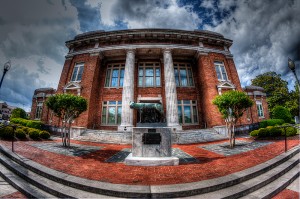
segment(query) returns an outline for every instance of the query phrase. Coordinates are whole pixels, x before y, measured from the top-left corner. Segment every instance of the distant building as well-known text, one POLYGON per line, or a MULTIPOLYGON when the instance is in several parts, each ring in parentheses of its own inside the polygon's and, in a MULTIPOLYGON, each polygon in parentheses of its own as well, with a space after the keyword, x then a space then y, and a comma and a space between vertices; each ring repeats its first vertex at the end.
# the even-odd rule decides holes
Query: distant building
POLYGON ((30 119, 36 120, 40 120, 44 122, 44 123, 51 124, 52 120, 52 115, 49 110, 45 103, 48 97, 54 95, 56 91, 55 89, 51 88, 39 88, 34 91, 34 94, 32 100, 32 104, 30 116, 30 119))
MULTIPOLYGON (((82 96, 88 100, 88 110, 73 122, 73 126, 99 129, 120 131, 129 130, 136 125, 139 120, 139 115, 136 111, 129 108, 129 101, 140 102, 161 103, 166 117, 167 126, 178 129, 198 129, 223 125, 226 123, 212 101, 215 97, 229 90, 236 90, 243 91, 234 62, 233 57, 229 49, 233 42, 218 33, 200 30, 191 31, 164 29, 134 29, 136 30, 104 31, 95 31, 77 35, 74 39, 67 41, 66 45, 69 49, 60 78, 57 93, 71 93, 82 96)), ((250 86, 244 89, 255 103, 248 111, 238 124, 249 124, 269 118, 265 94, 262 88, 250 86)), ((49 124, 56 125, 62 124, 57 118, 53 120, 51 114, 45 106, 45 98, 55 93, 55 89, 37 89, 34 94, 32 106, 31 118, 41 120, 49 124)))
POLYGON ((2 101, 0 101, 0 119, 7 120, 9 120, 10 117, 12 112, 16 107, 8 105, 6 102, 2 101))

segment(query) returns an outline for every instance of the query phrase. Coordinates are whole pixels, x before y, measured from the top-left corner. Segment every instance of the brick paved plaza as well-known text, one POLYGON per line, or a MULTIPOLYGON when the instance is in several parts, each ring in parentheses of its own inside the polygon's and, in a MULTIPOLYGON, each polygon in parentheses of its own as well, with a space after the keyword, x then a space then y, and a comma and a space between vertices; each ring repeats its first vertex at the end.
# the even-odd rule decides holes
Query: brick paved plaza
MULTIPOLYGON (((63 148, 60 139, 54 139, 50 141, 19 141, 15 143, 15 152, 20 155, 33 161, 58 171, 83 178, 105 182, 130 185, 170 185, 174 184, 195 182, 219 177, 238 172, 259 164, 271 159, 284 152, 284 140, 264 140, 257 141, 250 138, 238 138, 236 144, 236 148, 232 150, 228 148, 228 141, 226 140, 205 143, 185 145, 173 145, 172 155, 178 157, 180 161, 179 166, 156 166, 152 167, 134 166, 125 165, 123 162, 126 156, 130 153, 131 145, 104 144, 98 143, 78 141, 71 141, 71 148, 63 148)), ((298 137, 288 139, 288 150, 296 146, 300 143, 298 137)), ((286 189, 280 194, 287 195, 298 196, 296 191, 286 189)), ((2 146, 11 149, 11 142, 7 141, 0 141, 2 146)), ((13 197, 22 197, 22 193, 13 193, 13 197)), ((280 198, 285 198, 279 194, 280 198)))

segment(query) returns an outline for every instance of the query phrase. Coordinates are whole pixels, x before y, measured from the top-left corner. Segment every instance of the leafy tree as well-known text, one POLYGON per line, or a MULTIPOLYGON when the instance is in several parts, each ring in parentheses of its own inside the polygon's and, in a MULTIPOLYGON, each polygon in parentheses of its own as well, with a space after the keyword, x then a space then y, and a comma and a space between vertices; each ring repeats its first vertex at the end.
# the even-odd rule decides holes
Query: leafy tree
POLYGON ((63 135, 62 137, 64 146, 70 146, 70 132, 71 122, 76 118, 83 112, 87 110, 87 100, 84 98, 80 96, 76 96, 71 94, 58 94, 48 98, 46 105, 53 111, 56 116, 63 120, 63 135), (68 123, 68 128, 67 126, 68 123), (67 134, 66 132, 67 129, 67 134))
POLYGON ((247 109, 247 108, 252 106, 253 105, 253 101, 243 92, 239 91, 229 91, 222 94, 223 95, 216 96, 214 100, 213 99, 213 104, 217 106, 222 116, 225 120, 227 128, 229 132, 229 140, 230 146, 232 149, 235 145, 235 136, 234 127, 243 114, 247 109))
POLYGON ((290 123, 292 118, 292 116, 289 110, 286 108, 282 106, 275 106, 272 112, 272 118, 277 119, 283 119, 286 123, 290 123))
POLYGON ((250 81, 252 81, 252 85, 257 86, 263 87, 267 95, 268 96, 273 96, 274 92, 279 90, 277 89, 279 89, 288 93, 288 86, 287 88, 288 82, 281 79, 281 75, 276 73, 277 72, 266 72, 266 73, 256 76, 255 78, 250 81))
POLYGON ((20 118, 27 119, 27 116, 25 111, 21 108, 17 108, 13 110, 10 117, 11 119, 14 118, 20 118))
POLYGON ((266 73, 256 76, 252 81, 252 85, 257 86, 263 87, 267 95, 268 108, 272 116, 274 114, 272 114, 274 107, 278 105, 283 106, 288 109, 293 114, 291 115, 295 116, 299 114, 299 93, 298 88, 295 87, 295 91, 293 91, 289 92, 287 85, 288 85, 288 82, 283 80, 280 75, 275 72, 266 72, 266 73))

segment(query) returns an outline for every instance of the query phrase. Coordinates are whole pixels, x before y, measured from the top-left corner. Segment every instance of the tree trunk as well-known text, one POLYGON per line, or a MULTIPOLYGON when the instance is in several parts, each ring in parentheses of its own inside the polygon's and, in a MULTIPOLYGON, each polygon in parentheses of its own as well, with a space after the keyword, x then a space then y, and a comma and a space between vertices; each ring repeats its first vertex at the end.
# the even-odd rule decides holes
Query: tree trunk
POLYGON ((235 146, 235 127, 234 123, 232 127, 233 139, 233 149, 235 146))

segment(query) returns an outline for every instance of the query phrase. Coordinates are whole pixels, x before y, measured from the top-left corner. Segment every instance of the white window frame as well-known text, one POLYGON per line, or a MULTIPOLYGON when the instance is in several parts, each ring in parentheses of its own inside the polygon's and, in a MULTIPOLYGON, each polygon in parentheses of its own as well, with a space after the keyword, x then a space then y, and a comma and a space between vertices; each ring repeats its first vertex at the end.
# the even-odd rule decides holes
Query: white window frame
MULTIPOLYGON (((105 84, 104 87, 107 88, 119 88, 124 86, 122 85, 121 87, 120 82, 120 80, 121 70, 124 69, 124 75, 125 73, 125 64, 123 63, 114 63, 112 64, 108 64, 107 67, 105 80, 105 84), (118 69, 118 75, 117 86, 112 86, 112 77, 113 71, 114 69, 118 69)), ((124 82, 124 76, 123 78, 123 84, 124 82)))
POLYGON ((161 68, 159 63, 157 62, 140 62, 138 66, 138 87, 161 87, 161 68), (153 76, 151 76, 153 79, 153 85, 146 85, 146 72, 145 72, 147 68, 149 68, 153 69, 153 76), (139 73, 142 68, 143 72, 143 76, 140 76, 139 73), (159 69, 159 76, 156 76, 156 69, 159 69), (157 85, 156 78, 159 77, 159 85, 157 85), (142 78, 142 84, 141 86, 139 82, 140 78, 142 78))
POLYGON ((259 119, 260 118, 264 118, 264 111, 263 106, 261 101, 256 101, 256 106, 259 119))
POLYGON ((214 64, 217 75, 218 80, 223 81, 228 81, 228 75, 226 69, 226 68, 223 62, 217 61, 215 61, 214 64), (224 67, 225 75, 226 78, 224 78, 224 75, 222 71, 222 67, 223 69, 224 67), (221 77, 221 79, 219 79, 218 74, 219 73, 221 77))
POLYGON ((84 68, 84 64, 83 62, 81 63, 77 63, 75 64, 71 78, 71 82, 80 82, 82 80, 82 76, 84 71, 83 72, 84 68), (82 67, 82 72, 81 77, 79 80, 78 77, 79 73, 81 69, 82 67), (76 71, 76 75, 73 81, 73 78, 74 74, 76 71), (74 69, 78 68, 77 71, 74 69))
POLYGON ((37 104, 35 114, 35 118, 36 120, 40 120, 42 115, 43 107, 43 102, 37 102, 37 104))
POLYGON ((103 101, 102 104, 102 110, 101 121, 101 125, 106 126, 116 126, 121 124, 121 117, 120 115, 120 120, 118 120, 118 108, 121 108, 121 113, 122 111, 122 101, 103 101), (110 107, 114 107, 115 109, 115 123, 109 123, 109 109, 110 107), (104 118, 102 117, 105 117, 105 121, 104 123, 104 118), (105 112, 104 110, 105 108, 105 112))
POLYGON ((178 85, 176 81, 176 87, 194 87, 195 85, 194 81, 193 72, 191 65, 192 64, 186 63, 181 63, 175 62, 174 64, 174 68, 175 82, 176 80, 176 75, 175 70, 179 71, 178 72, 178 85), (187 84, 186 86, 182 85, 182 83, 180 73, 180 69, 184 69, 186 72, 187 84), (192 72, 191 73, 190 75, 188 71, 192 72))
MULTIPOLYGON (((199 123, 199 117, 198 113, 197 100, 178 100, 178 107, 181 107, 181 115, 182 119, 181 123, 180 121, 178 122, 185 126, 190 125, 198 125, 199 123), (190 107, 191 115, 191 123, 186 123, 184 119, 184 106, 188 106, 190 107), (196 113, 194 112, 194 108, 192 107, 195 107, 196 111, 196 113), (183 102, 188 101, 189 101, 189 104, 183 102), (194 116, 196 116, 196 122, 194 116)), ((179 115, 179 110, 178 112, 178 117, 179 115)))

